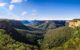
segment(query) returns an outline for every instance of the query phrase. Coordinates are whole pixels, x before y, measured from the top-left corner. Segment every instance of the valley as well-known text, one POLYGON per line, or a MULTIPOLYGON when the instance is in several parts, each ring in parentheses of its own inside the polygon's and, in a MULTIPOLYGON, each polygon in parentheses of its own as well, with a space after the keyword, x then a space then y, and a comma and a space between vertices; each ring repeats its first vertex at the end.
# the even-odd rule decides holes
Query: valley
POLYGON ((0 20, 0 50, 70 50, 68 49, 73 50, 72 46, 73 48, 74 46, 74 50, 78 49, 80 44, 79 42, 80 42, 79 36, 80 34, 80 29, 79 27, 77 28, 78 27, 74 28, 75 29, 69 27, 67 23, 66 25, 66 21, 57 21, 59 20, 55 21, 50 21, 52 20, 48 21, 32 21, 31 23, 27 21, 26 23, 26 20, 24 24, 22 21, 12 20, 4 19, 6 20, 0 20), (69 42, 70 41, 72 42, 69 42), (2 47, 3 46, 5 47, 2 47))

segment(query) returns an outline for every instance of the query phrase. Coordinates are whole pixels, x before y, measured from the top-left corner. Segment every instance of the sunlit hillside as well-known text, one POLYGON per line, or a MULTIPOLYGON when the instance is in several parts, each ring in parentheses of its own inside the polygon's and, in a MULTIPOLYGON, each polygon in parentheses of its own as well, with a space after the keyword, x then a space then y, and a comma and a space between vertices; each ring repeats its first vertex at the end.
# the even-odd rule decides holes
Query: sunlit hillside
POLYGON ((74 27, 76 28, 69 27, 68 23, 67 25, 60 26, 62 25, 59 25, 63 23, 58 22, 60 23, 57 23, 59 27, 56 27, 56 23, 52 22, 54 21, 50 21, 47 23, 43 22, 43 23, 40 24, 42 25, 39 25, 36 23, 38 25, 32 24, 36 26, 27 26, 23 24, 22 23, 21 21, 11 20, 0 20, 0 50, 79 50, 80 48, 80 27, 74 27))

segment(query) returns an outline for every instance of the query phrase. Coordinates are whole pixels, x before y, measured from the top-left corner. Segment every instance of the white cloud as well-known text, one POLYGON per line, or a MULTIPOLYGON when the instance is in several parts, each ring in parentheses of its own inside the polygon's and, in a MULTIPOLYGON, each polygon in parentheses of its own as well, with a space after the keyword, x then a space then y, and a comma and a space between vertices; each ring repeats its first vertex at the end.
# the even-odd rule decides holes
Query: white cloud
POLYGON ((38 15, 35 13, 30 14, 33 16, 34 16, 38 15))
POLYGON ((37 16, 37 10, 32 10, 32 14, 30 14, 34 17, 37 16))
POLYGON ((11 3, 20 3, 24 0, 11 0, 11 3))
POLYGON ((0 7, 2 7, 6 5, 6 3, 0 3, 0 7))
POLYGON ((37 15, 37 10, 32 10, 31 16, 33 17, 37 17, 38 13, 37 15))
POLYGON ((24 16, 28 14, 25 10, 24 12, 22 12, 21 16, 24 16))
POLYGON ((14 5, 9 5, 9 9, 11 12, 14 8, 14 5))

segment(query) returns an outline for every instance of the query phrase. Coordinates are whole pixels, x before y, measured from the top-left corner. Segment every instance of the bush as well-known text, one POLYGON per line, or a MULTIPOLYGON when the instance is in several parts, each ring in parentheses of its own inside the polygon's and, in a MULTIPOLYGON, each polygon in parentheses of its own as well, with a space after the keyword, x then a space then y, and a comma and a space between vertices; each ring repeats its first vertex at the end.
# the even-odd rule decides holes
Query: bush
POLYGON ((80 50, 80 28, 74 28, 74 29, 67 27, 60 27, 62 28, 58 28, 53 30, 48 30, 45 35, 43 40, 42 47, 41 46, 42 50, 80 50))
POLYGON ((61 48, 58 46, 62 46, 65 42, 71 38, 73 31, 74 30, 68 27, 61 27, 56 29, 50 30, 48 30, 45 35, 42 43, 42 48, 41 46, 42 50, 51 50, 49 49, 57 47, 61 48))
POLYGON ((7 31, 0 29, 0 50, 32 50, 32 48, 35 50, 37 50, 37 47, 35 46, 30 45, 26 44, 16 41, 15 40, 10 37, 12 36, 7 35, 9 34, 5 32, 7 31))

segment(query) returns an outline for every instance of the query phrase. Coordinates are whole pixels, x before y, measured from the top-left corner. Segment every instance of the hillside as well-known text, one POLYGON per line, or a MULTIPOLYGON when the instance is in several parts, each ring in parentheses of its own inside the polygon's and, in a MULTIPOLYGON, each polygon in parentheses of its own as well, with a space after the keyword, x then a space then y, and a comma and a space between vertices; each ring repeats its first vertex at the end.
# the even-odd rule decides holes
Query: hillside
POLYGON ((0 29, 2 29, 5 30, 7 35, 12 36, 10 38, 14 39, 16 41, 20 42, 20 43, 25 43, 26 44, 32 45, 34 49, 34 46, 37 46, 38 48, 40 48, 38 47, 40 45, 38 44, 38 40, 42 39, 43 38, 43 33, 45 32, 42 30, 37 28, 28 27, 28 26, 23 25, 21 22, 18 21, 14 21, 14 20, 0 20, 0 29), (33 46, 33 45, 35 45, 33 46), (14 23, 13 23, 14 22, 14 23))
MULTIPOLYGON (((65 26, 66 22, 66 20, 46 20, 38 21, 40 20, 35 20, 30 22, 32 23, 28 25, 35 28, 37 28, 45 30, 49 28, 55 29, 56 28, 65 26)), ((23 23, 26 25, 25 23, 27 22, 23 23)))
POLYGON ((80 28, 76 28, 74 29, 67 27, 60 27, 62 28, 58 28, 53 30, 48 30, 45 35, 44 38, 44 39, 41 45, 42 45, 41 49, 42 47, 42 50, 80 50, 80 28))
POLYGON ((55 25, 53 21, 51 21, 47 23, 43 23, 42 25, 38 25, 38 27, 37 28, 33 27, 29 27, 24 25, 19 21, 11 20, 0 20, 0 50, 79 50, 80 48, 80 28, 78 27, 79 28, 74 28, 74 29, 67 26, 62 26, 57 28, 56 29, 54 25, 55 25), (43 28, 42 27, 46 29, 47 30, 41 29, 39 28, 43 28))
POLYGON ((28 44, 22 43, 15 40, 7 33, 6 32, 5 30, 1 29, 0 30, 0 50, 32 50, 33 47, 35 50, 37 50, 37 47, 36 46, 32 46, 28 44))

